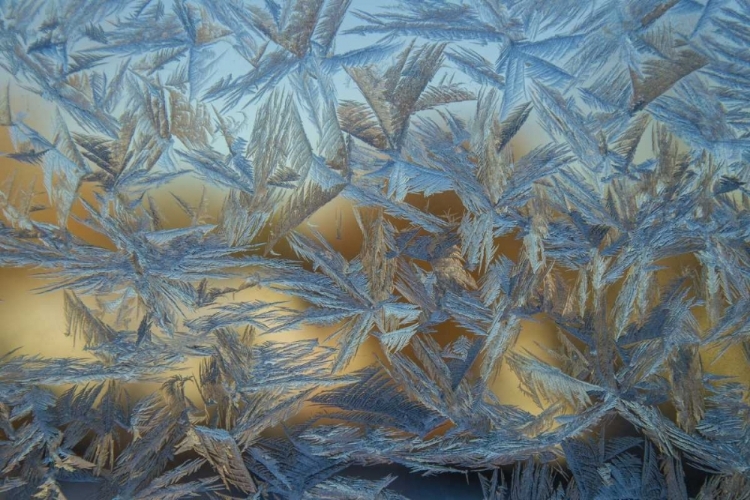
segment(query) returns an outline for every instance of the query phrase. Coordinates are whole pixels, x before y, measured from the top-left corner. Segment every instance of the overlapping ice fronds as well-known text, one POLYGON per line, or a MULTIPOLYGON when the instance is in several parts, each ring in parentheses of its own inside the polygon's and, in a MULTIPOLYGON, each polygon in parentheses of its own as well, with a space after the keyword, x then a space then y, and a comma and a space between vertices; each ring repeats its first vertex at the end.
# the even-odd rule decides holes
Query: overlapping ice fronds
POLYGON ((750 370, 750 56, 750 4, 747 0, 499 1, 226 0, 56 1, 0 0, 0 128, 9 140, 0 169, 0 264, 36 270, 46 281, 39 293, 59 291, 66 321, 59 329, 81 353, 72 359, 6 353, 0 360, 0 492, 12 498, 64 498, 70 483, 90 483, 97 498, 404 499, 389 488, 394 478, 360 479, 345 473, 349 465, 398 464, 425 473, 479 471, 484 499, 746 498, 750 489, 750 408, 748 378, 725 376, 750 370), (517 408, 496 392, 496 376, 510 369, 537 410, 517 408), (157 382, 162 389, 133 401, 126 390, 134 382, 157 382), (534 322, 554 325, 558 341, 545 344, 528 328, 534 322), (292 339, 303 328, 333 331, 324 342, 292 339), (173 374, 191 359, 200 362, 200 372, 189 376, 173 374), (370 366, 353 368, 364 349, 378 356, 370 366), (352 213, 357 225, 343 230, 341 210, 352 213), (208 205, 215 192, 225 197, 218 214, 208 205), (174 225, 165 214, 171 205, 186 222, 174 225), (342 250, 339 240, 360 239, 362 243, 342 250), (198 202, 183 186, 200 184, 198 202))

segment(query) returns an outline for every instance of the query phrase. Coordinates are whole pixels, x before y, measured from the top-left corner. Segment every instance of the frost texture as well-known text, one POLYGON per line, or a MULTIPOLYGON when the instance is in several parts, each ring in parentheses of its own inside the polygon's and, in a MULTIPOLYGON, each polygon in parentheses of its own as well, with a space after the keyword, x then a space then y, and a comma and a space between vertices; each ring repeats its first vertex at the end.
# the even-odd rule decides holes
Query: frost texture
POLYGON ((387 6, 359 0, 213 1, 1 0, 0 61, 6 82, 0 94, 0 125, 13 142, 1 167, 5 182, 0 191, 0 264, 38 270, 47 281, 43 291, 64 290, 65 330, 82 357, 52 359, 7 353, 0 361, 0 491, 14 498, 63 498, 66 483, 93 483, 98 498, 398 499, 390 475, 376 481, 348 476, 347 466, 389 463, 428 473, 456 470, 479 472, 484 499, 748 498, 750 488, 750 408, 747 382, 714 372, 732 352, 744 352, 740 374, 750 362, 750 117, 750 3, 746 0, 465 0, 403 0, 387 6), (156 195, 183 179, 197 180, 225 197, 219 216, 211 215, 206 191, 195 203, 176 191, 170 202, 189 222, 171 227, 156 195), (540 411, 531 413, 503 402, 492 382, 503 367, 511 369, 540 411), (531 320, 555 324, 559 342, 544 355, 517 346, 531 320), (343 231, 341 213, 317 228, 307 224, 324 206, 345 200, 359 227, 343 231), (44 101, 47 130, 35 130, 17 107, 17 97, 31 94, 44 101), (283 340, 299 328, 333 328, 330 342, 283 340), (337 238, 365 237, 358 255, 343 256, 325 230, 335 227, 337 238), (379 344, 379 362, 354 371, 351 363, 367 342, 379 344), (127 384, 146 381, 161 383, 160 391, 136 401, 127 397, 127 384), (46 195, 14 179, 15 168, 38 170, 46 195), (202 359, 200 373, 192 377, 173 374, 188 359, 202 359), (456 197, 451 211, 429 208, 440 195, 456 197), (672 257, 694 261, 693 270, 666 270, 672 257), (287 296, 288 300, 243 299, 250 291, 287 296), (72 229, 83 227, 100 238, 94 244, 72 229), (186 397, 186 384, 198 385, 199 401, 186 397), (447 327, 457 334, 450 343, 435 332, 447 327), (314 408, 310 421, 300 423, 301 408, 314 408), (685 478, 703 472, 702 487, 685 478))

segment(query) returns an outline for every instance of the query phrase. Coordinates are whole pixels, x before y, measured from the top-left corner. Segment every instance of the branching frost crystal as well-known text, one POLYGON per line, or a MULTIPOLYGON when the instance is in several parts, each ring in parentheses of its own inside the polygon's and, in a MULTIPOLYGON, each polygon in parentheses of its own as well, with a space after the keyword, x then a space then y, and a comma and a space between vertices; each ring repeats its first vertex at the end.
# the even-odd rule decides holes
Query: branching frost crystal
MULTIPOLYGON (((49 0, 0 0, 0 139, 0 265, 31 270, 44 280, 37 292, 58 295, 67 322, 49 336, 66 334, 75 356, 46 357, 13 350, 0 357, 0 492, 11 498, 75 498, 74 483, 87 483, 94 498, 406 499, 390 475, 357 478, 350 467, 396 464, 417 473, 467 472, 484 499, 740 499, 750 493, 750 192, 750 3, 746 0, 402 0, 387 4, 361 0, 49 0), (496 388, 500 372, 515 376, 532 406, 518 407, 496 388), (161 386, 150 395, 130 397, 131 388, 144 382, 161 386), (533 325, 546 325, 556 337, 535 337, 533 325)), ((25 332, 2 330, 2 335, 22 339, 25 332)))

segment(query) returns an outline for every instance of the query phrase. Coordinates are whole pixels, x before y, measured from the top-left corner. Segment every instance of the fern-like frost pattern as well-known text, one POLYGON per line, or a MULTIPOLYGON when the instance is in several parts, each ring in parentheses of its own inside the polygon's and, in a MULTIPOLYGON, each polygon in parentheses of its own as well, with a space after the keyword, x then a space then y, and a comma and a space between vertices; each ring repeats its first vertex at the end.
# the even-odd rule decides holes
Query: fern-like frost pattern
POLYGON ((1 0, 0 5, 0 133, 8 139, 0 169, 0 265, 28 269, 44 279, 38 293, 59 293, 66 320, 59 331, 80 355, 54 358, 10 352, 0 357, 0 492, 9 498, 64 499, 76 482, 89 486, 95 499, 404 499, 393 476, 358 478, 350 467, 395 464, 416 473, 469 473, 483 499, 749 499, 750 487, 750 191, 750 4, 747 0, 395 0, 391 3, 351 0, 138 0, 1 0), (519 408, 496 390, 496 378, 509 369, 534 407, 519 408), (146 382, 160 387, 146 397, 132 398, 128 388, 146 382), (532 324, 552 325, 554 343, 535 338, 532 324), (300 331, 327 331, 326 340, 297 337, 300 331), (372 351, 377 359, 365 367, 358 360, 372 351))

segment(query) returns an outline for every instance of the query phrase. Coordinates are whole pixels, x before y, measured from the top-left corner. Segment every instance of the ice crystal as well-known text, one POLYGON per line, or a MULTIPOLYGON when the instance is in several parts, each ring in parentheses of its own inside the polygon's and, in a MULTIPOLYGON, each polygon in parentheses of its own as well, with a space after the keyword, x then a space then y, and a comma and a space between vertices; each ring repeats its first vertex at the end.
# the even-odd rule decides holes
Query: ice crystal
POLYGON ((66 322, 61 328, 81 356, 52 358, 8 352, 0 360, 0 492, 11 498, 67 498, 72 482, 92 485, 94 498, 400 499, 393 477, 355 478, 350 467, 392 463, 429 475, 459 470, 479 480, 475 499, 750 498, 750 399, 747 375, 750 359, 750 41, 750 3, 746 0, 400 0, 391 4, 354 0, 138 0, 0 0, 0 128, 11 139, 0 168, 0 265, 37 270, 46 281, 40 292, 60 291, 66 322), (515 406, 495 392, 495 378, 509 368, 537 410, 515 406), (533 321, 553 326, 558 340, 545 344, 525 327, 533 321), (44 102, 45 123, 32 126, 21 102, 44 102), (129 384, 155 381, 162 388, 143 398, 130 398, 129 384), (290 336, 304 327, 332 332, 324 342, 290 336), (44 193, 15 174, 38 171, 44 193), (188 359, 200 361, 200 373, 175 375, 188 359), (168 204, 178 209, 185 224, 172 224, 164 212, 168 204), (211 212, 209 189, 224 196, 219 213, 211 212), (365 349, 378 354, 367 367, 354 363, 365 349), (336 243, 361 236, 362 245, 350 252, 336 243), (201 195, 176 189, 188 179, 201 195), (357 222, 344 230, 343 210, 357 222))

